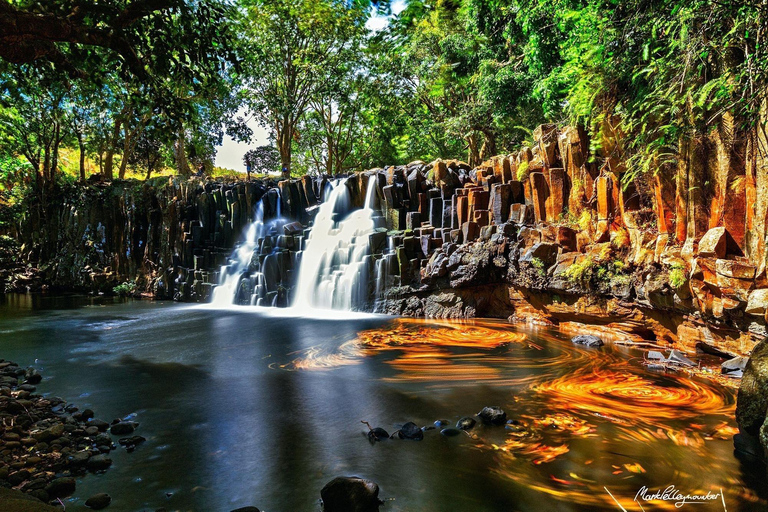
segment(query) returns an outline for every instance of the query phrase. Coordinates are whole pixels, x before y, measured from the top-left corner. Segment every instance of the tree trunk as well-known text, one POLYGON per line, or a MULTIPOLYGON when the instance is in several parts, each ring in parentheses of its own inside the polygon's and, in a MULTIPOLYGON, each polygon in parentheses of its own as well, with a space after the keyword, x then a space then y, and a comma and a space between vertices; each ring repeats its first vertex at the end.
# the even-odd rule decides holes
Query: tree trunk
POLYGON ((86 181, 85 170, 85 146, 82 134, 80 131, 77 131, 77 136, 79 151, 79 180, 84 183, 86 181))
POLYGON ((292 143, 293 133, 293 127, 289 119, 286 115, 279 124, 281 125, 278 131, 278 149, 280 154, 282 175, 285 179, 290 178, 291 170, 292 143))
POLYGON ((478 156, 480 161, 479 163, 492 157, 497 154, 496 139, 496 134, 491 130, 484 130, 483 132, 485 139, 482 147, 478 156))
POLYGON ((184 176, 188 176, 191 175, 191 170, 187 159, 186 152, 185 137, 183 129, 182 129, 176 142, 174 149, 178 173, 184 176))
POLYGON ((117 141, 122 123, 121 118, 116 118, 114 124, 112 138, 107 143, 106 157, 105 158, 103 171, 105 179, 110 181, 114 179, 113 170, 113 162, 115 150, 115 144, 117 141))
POLYGON ((480 152, 478 147, 477 132, 472 132, 464 137, 468 143, 468 164, 472 167, 479 165, 480 161, 480 152))
POLYGON ((130 133, 126 130, 123 147, 123 153, 121 161, 119 172, 119 179, 125 179, 125 177, 129 156, 132 150, 132 137, 130 133))

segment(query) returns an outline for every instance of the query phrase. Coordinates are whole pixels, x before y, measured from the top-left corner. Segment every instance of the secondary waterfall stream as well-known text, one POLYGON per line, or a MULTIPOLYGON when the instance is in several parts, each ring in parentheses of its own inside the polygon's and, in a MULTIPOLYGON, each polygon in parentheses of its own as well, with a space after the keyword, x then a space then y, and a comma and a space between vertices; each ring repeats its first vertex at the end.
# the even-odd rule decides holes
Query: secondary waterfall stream
MULTIPOLYGON (((264 197, 257 205, 253 222, 248 226, 243 240, 236 248, 221 268, 218 286, 213 289, 212 304, 221 307, 234 304, 264 306, 289 305, 300 308, 334 309, 348 311, 366 308, 370 296, 381 286, 372 286, 371 278, 381 272, 382 266, 372 261, 372 236, 384 241, 386 229, 376 225, 379 206, 376 178, 372 176, 368 181, 362 208, 355 209, 346 179, 326 182, 322 203, 318 205, 308 238, 298 232, 297 225, 281 217, 279 207, 276 215, 270 220, 265 220, 264 197), (292 300, 285 296, 287 290, 292 290, 292 300)), ((283 201, 278 197, 277 206, 283 201)))

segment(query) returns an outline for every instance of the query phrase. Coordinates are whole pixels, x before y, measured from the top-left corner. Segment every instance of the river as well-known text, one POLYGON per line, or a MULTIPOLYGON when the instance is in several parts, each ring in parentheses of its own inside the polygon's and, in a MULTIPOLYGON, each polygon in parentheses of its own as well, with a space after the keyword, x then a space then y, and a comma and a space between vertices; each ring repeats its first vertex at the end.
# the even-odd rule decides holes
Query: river
POLYGON ((319 511, 320 488, 337 475, 358 475, 379 483, 384 512, 454 512, 641 510, 634 498, 643 485, 652 491, 672 485, 685 494, 723 493, 721 500, 675 508, 672 501, 639 502, 647 510, 767 510, 765 469, 741 461, 733 454, 735 387, 685 373, 665 374, 645 369, 641 350, 609 345, 596 350, 572 345, 567 336, 549 328, 520 327, 499 321, 426 321, 371 315, 248 307, 226 308, 66 296, 7 295, 0 305, 0 357, 39 368, 44 377, 37 392, 59 396, 81 408, 92 408, 100 419, 133 417, 147 441, 130 454, 120 447, 111 454, 115 464, 105 473, 78 478, 77 493, 65 502, 68 512, 85 510, 84 499, 100 491, 113 495, 109 511, 171 510, 226 511, 252 504, 267 512, 319 511), (370 445, 362 419, 391 433, 408 420, 428 427, 441 418, 454 425, 462 416, 473 416, 485 405, 500 405, 519 425, 475 427, 468 436, 444 437, 438 429, 426 431, 424 441, 390 440, 370 445))

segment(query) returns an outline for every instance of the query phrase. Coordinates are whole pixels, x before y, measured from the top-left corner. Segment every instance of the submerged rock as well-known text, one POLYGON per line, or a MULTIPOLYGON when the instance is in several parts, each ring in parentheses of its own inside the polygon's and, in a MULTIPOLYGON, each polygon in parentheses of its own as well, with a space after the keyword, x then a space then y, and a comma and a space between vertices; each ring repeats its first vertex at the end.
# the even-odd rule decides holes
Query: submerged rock
POLYGON ((76 482, 74 478, 70 477, 61 477, 53 480, 44 488, 50 498, 60 498, 69 496, 75 492, 76 486, 76 482))
POLYGON ((506 412, 498 406, 485 406, 477 415, 484 423, 496 425, 503 425, 507 419, 506 412))
POLYGON ((741 432, 754 436, 759 436, 764 450, 768 445, 768 427, 765 426, 768 409, 768 341, 764 340, 755 346, 745 368, 737 396, 736 419, 741 432))
POLYGON ((450 428, 445 428, 440 431, 441 435, 448 437, 452 437, 457 436, 461 434, 461 430, 460 430, 456 428, 452 428, 448 427, 450 428))
POLYGON ((572 343, 577 344, 583 345, 587 347, 599 347, 605 345, 602 339, 596 336, 592 335, 578 335, 571 339, 572 343))
POLYGON ((415 423, 411 422, 405 423, 398 432, 398 434, 401 439, 422 440, 424 436, 423 432, 415 423))
POLYGON ((352 477, 336 477, 323 487, 321 494, 324 512, 378 512, 381 502, 378 498, 379 488, 377 484, 369 480, 354 476, 352 477))
POLYGON ((106 493, 100 493, 92 496, 88 498, 85 502, 85 506, 94 510, 100 510, 106 508, 111 502, 111 496, 106 493))
POLYGON ((476 421, 472 418, 468 417, 464 417, 457 421, 456 428, 458 429, 467 431, 472 429, 476 425, 476 421))
POLYGON ((378 427, 369 430, 367 434, 369 441, 374 442, 384 440, 389 438, 389 433, 382 428, 378 427))

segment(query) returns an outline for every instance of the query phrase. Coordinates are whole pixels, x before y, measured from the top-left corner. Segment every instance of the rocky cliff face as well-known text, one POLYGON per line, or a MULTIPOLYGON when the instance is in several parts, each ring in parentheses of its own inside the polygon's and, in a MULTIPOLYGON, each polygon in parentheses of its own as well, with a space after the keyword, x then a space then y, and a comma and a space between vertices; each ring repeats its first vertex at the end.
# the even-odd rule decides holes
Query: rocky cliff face
MULTIPOLYGON (((58 289, 112 293, 115 286, 122 285, 131 293, 181 300, 207 300, 211 287, 217 283, 215 269, 225 261, 244 226, 252 220, 253 207, 271 184, 259 182, 247 183, 218 183, 196 179, 186 180, 165 178, 150 182, 117 181, 107 185, 78 186, 62 191, 45 206, 35 204, 26 212, 19 230, 22 258, 37 269, 36 278, 30 283, 58 289)), ((11 289, 23 288, 31 280, 17 277, 8 284, 11 289)))
MULTIPOLYGON (((370 179, 376 182, 377 230, 367 241, 370 258, 368 299, 359 308, 389 313, 443 317, 494 316, 567 325, 588 324, 606 334, 654 339, 687 347, 746 355, 766 334, 768 291, 765 269, 765 219, 768 208, 768 158, 759 140, 733 145, 726 160, 714 144, 681 156, 678 169, 663 168, 655 177, 626 180, 626 165, 611 146, 591 155, 586 133, 579 128, 542 125, 534 131, 534 144, 510 155, 499 155, 475 169, 460 161, 416 162, 358 173, 345 180, 351 208, 361 208, 370 179), (698 173, 714 176, 691 189, 692 164, 698 173)), ((287 221, 272 228, 258 243, 248 269, 260 271, 265 280, 257 283, 244 272, 235 302, 250 303, 257 289, 264 305, 289 303, 303 247, 328 179, 307 177, 275 183, 223 183, 200 180, 157 180, 151 183, 120 182, 74 188, 45 210, 31 207, 20 230, 24 256, 43 270, 44 281, 52 286, 110 292, 118 283, 135 283, 135 290, 158 297, 206 301, 219 278, 218 274, 262 198, 264 220, 282 215, 287 221)))

